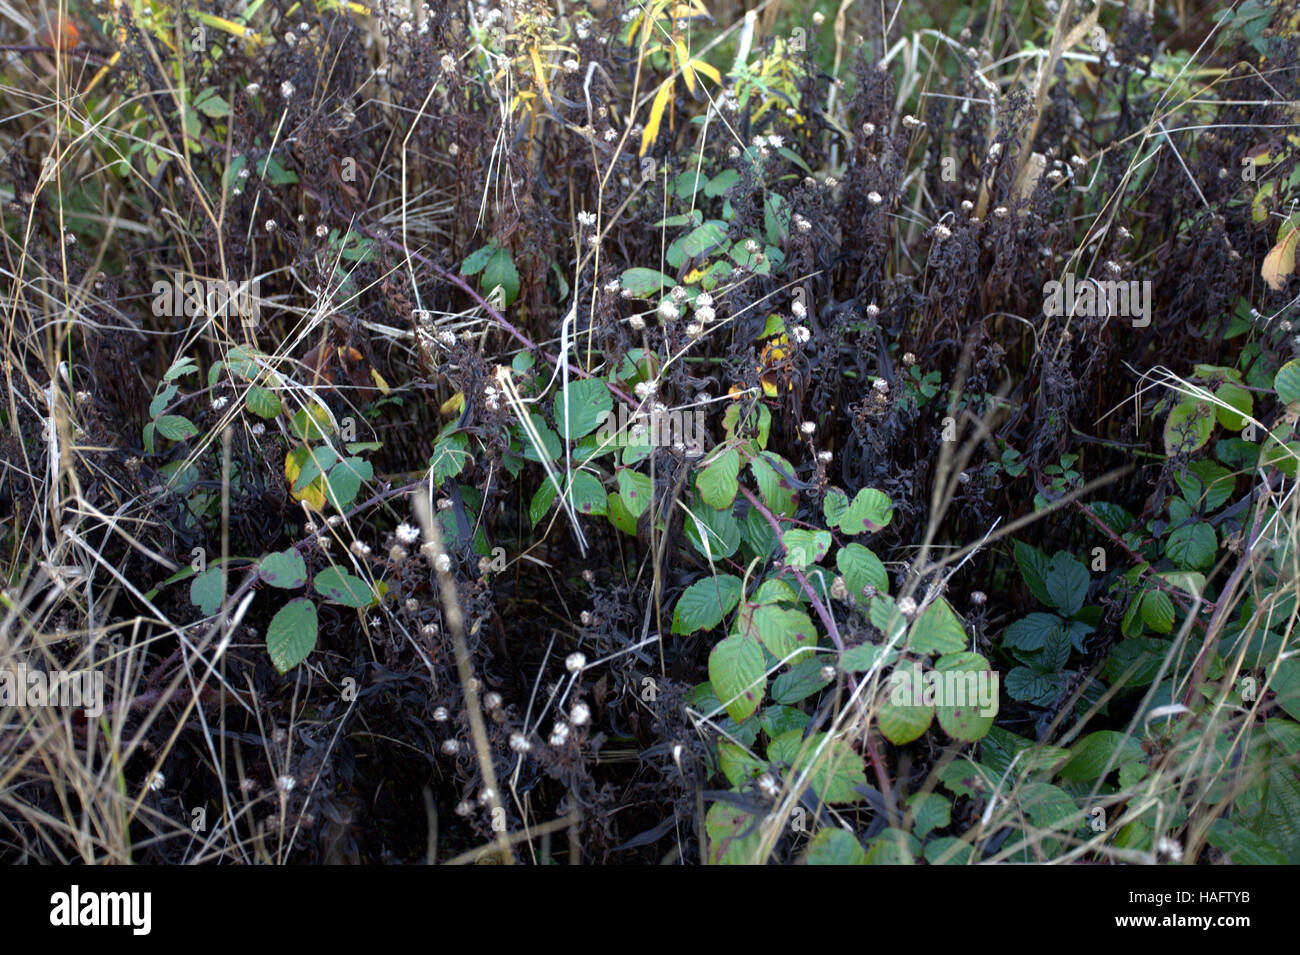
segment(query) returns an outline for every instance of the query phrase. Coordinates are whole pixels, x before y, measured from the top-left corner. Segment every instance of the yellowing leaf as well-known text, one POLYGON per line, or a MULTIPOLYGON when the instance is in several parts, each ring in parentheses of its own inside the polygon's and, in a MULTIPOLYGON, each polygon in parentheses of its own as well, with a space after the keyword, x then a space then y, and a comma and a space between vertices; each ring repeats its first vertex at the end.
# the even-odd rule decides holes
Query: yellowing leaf
POLYGON ((674 38, 673 43, 673 50, 674 56, 681 68, 688 91, 694 96, 696 86, 695 73, 688 52, 680 39, 674 38))
POLYGON ((691 2, 679 3, 674 6, 670 15, 674 20, 685 19, 691 19, 709 16, 707 9, 700 0, 689 0, 691 2))
POLYGON ((1261 269, 1261 276, 1273 291, 1280 291, 1285 287, 1287 278, 1295 271, 1297 242, 1300 238, 1300 226, 1292 226, 1267 255, 1261 269))
POLYGON ((529 49, 529 54, 533 65, 537 83, 545 99, 548 104, 552 103, 551 95, 546 81, 544 68, 536 46, 529 49))
POLYGON ((387 395, 391 392, 391 388, 379 372, 371 367, 370 372, 373 381, 382 394, 387 395))
POLYGON ((716 84, 721 85, 722 81, 721 76, 718 70, 709 64, 701 60, 696 59, 689 62, 695 71, 701 73, 710 79, 716 84))
POLYGON ((694 268, 689 271, 683 279, 684 284, 692 284, 700 280, 706 272, 706 270, 699 268, 694 268))
POLYGON ((449 417, 460 413, 464 410, 465 400, 463 392, 457 392, 440 406, 440 414, 449 417))
POLYGON ((672 97, 674 85, 672 81, 668 80, 660 88, 655 98, 651 108, 650 118, 645 127, 639 155, 644 156, 657 137, 663 114, 672 97))
POLYGON ((322 511, 325 505, 324 476, 318 477, 300 491, 292 490, 311 452, 308 447, 298 447, 289 452, 286 457, 284 473, 293 500, 305 502, 310 509, 322 511))

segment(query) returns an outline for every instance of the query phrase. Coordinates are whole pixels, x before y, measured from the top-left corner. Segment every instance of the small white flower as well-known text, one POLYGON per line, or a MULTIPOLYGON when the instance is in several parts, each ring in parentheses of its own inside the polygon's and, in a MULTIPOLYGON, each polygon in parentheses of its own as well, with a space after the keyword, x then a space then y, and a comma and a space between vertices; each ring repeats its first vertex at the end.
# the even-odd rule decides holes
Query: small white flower
POLYGON ((462 800, 455 806, 455 811, 458 816, 467 817, 471 815, 473 811, 473 804, 466 800, 462 800))
POLYGON ((783 136, 773 134, 768 136, 767 141, 771 148, 776 149, 782 148, 783 144, 783 136))
POLYGON ((484 706, 486 710, 491 711, 497 710, 502 706, 503 700, 501 695, 496 692, 490 692, 484 696, 484 706))
POLYGON ((291 81, 287 80, 280 85, 280 95, 286 100, 290 100, 294 96, 295 90, 294 84, 291 81))
POLYGON ((590 720, 591 713, 589 708, 585 703, 577 702, 572 707, 570 713, 570 721, 575 726, 582 726, 587 724, 590 720))
POLYGON ((584 227, 591 227, 595 225, 597 218, 595 214, 585 211, 580 211, 577 216, 579 224, 584 227))
POLYGON ((420 536, 418 529, 408 523, 403 522, 396 528, 395 533, 400 542, 407 544, 411 544, 418 540, 420 536))
POLYGON ((315 235, 319 238, 325 238, 328 234, 328 227, 324 224, 318 224, 315 229, 315 235))
POLYGON ((444 73, 454 73, 456 68, 456 63, 453 57, 449 54, 443 54, 440 59, 440 67, 444 73))
POLYGON ((611 142, 619 136, 617 132, 614 128, 610 127, 605 130, 602 137, 606 143, 611 142))
POLYGON ((559 721, 554 724, 549 739, 550 745, 557 747, 563 746, 568 739, 570 732, 569 724, 559 721))
POLYGON ((565 664, 567 671, 571 673, 575 673, 581 670, 586 664, 586 658, 584 654, 580 652, 573 652, 566 657, 565 664))
POLYGON ((747 239, 745 245, 745 251, 752 255, 760 251, 760 247, 758 242, 752 239, 747 239))
POLYGON ((830 189, 836 188, 839 184, 838 179, 832 176, 827 176, 825 180, 825 186, 830 189))
POLYGON ((937 240, 942 241, 951 237, 951 230, 947 228, 944 224, 940 223, 934 227, 934 234, 937 240))
POLYGON ((871 303, 866 306, 865 311, 866 315, 870 318, 875 318, 879 315, 880 309, 875 303, 871 303))
POLYGON ((801 432, 805 435, 810 436, 815 432, 816 426, 814 422, 810 421, 805 421, 801 423, 800 428, 801 432))
POLYGON ((968 212, 972 211, 973 207, 973 203, 969 200, 963 200, 960 205, 960 207, 964 212, 968 212))
POLYGON ((580 69, 580 64, 578 60, 573 58, 566 58, 563 63, 563 67, 566 72, 575 73, 580 69))
POLYGON ((706 292, 701 292, 697 297, 695 303, 698 308, 706 308, 714 306, 714 300, 710 293, 706 292))
POLYGON ((994 209, 994 215, 998 218, 1004 218, 1008 215, 1008 211, 1006 207, 1002 206, 999 206, 994 209))
POLYGON ((814 27, 820 27, 825 23, 825 15, 819 11, 813 12, 812 20, 814 27))
POLYGON ((793 326, 792 333, 796 341, 801 344, 808 342, 811 337, 811 333, 809 329, 804 326, 793 326))
POLYGON ((630 328, 634 331, 642 331, 645 327, 645 321, 641 316, 637 315, 629 316, 628 323, 630 328))
POLYGON ((863 136, 869 138, 875 135, 876 129, 875 124, 868 122, 863 125, 861 129, 863 136))
POLYGON ((228 405, 229 400, 226 396, 222 396, 215 399, 211 402, 211 406, 214 411, 221 411, 228 405))
POLYGON ((823 464, 829 464, 833 459, 832 451, 826 450, 818 453, 817 457, 819 462, 823 464))
POLYGON ((703 325, 697 322, 692 322, 687 325, 685 331, 688 338, 694 339, 700 337, 703 332, 703 325))
POLYGON ((255 82, 245 86, 244 91, 248 96, 257 96, 260 92, 260 84, 255 82))
POLYGON ((1168 857, 1175 862, 1181 862, 1183 857, 1183 850, 1180 844, 1166 836, 1161 836, 1157 844, 1157 853, 1168 857))

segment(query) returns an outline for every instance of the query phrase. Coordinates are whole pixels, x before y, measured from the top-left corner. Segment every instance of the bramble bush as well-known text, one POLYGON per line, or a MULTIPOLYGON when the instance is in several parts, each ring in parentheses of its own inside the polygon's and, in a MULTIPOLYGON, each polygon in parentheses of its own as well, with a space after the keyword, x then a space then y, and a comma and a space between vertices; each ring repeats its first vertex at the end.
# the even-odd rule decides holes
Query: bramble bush
POLYGON ((152 2, 73 8, 79 42, 45 43, 6 21, 3 225, 7 274, 0 539, 5 579, 0 665, 103 671, 109 692, 99 735, 43 732, 78 713, 0 709, 0 763, 18 766, 0 793, 7 857, 159 862, 402 862, 451 858, 646 863, 1300 862, 1300 662, 1294 657, 1300 337, 1295 334, 1298 150, 1296 5, 1251 3, 1217 13, 1059 3, 1047 19, 931 3, 898 11, 778 0, 749 15, 730 2, 431 4, 263 0, 198 9, 152 2))

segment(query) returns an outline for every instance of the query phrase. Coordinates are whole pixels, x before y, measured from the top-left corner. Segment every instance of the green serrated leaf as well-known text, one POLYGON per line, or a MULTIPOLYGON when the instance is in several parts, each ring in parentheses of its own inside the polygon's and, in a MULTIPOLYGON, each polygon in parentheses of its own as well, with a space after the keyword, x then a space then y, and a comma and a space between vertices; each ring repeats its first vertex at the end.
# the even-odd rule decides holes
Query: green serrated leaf
POLYGON ((335 567, 329 567, 317 574, 314 581, 314 588, 320 595, 331 601, 355 608, 367 607, 374 602, 375 596, 368 584, 363 580, 350 573, 335 567))
POLYGON ((710 506, 717 509, 730 507, 734 501, 738 490, 738 478, 740 467, 740 456, 738 451, 734 448, 724 452, 696 475, 696 487, 704 501, 710 506))
POLYGON ((705 578, 687 587, 675 606, 672 627, 672 634, 690 634, 702 629, 711 629, 721 623, 722 619, 738 604, 741 592, 741 580, 733 575, 723 574, 714 577, 705 578))
POLYGON ((292 600, 279 610, 268 625, 266 636, 268 654, 279 672, 285 673, 306 659, 315 647, 318 634, 317 611, 314 602, 305 597, 292 600))
POLYGON ((757 640, 739 635, 732 635, 719 642, 710 654, 708 663, 709 679, 728 714, 738 722, 742 722, 755 712, 763 698, 766 679, 761 646, 757 640))
POLYGON ((297 550, 291 547, 283 551, 270 554, 262 558, 259 564, 259 574, 262 580, 274 587, 285 589, 290 589, 305 586, 307 578, 307 570, 305 562, 297 550))
POLYGON ((194 424, 186 417, 177 415, 162 415, 156 419, 154 423, 158 433, 169 440, 178 441, 193 437, 199 433, 194 424))
POLYGON ((211 567, 193 578, 190 587, 190 600, 206 616, 211 616, 220 608, 225 588, 225 570, 221 567, 211 567))

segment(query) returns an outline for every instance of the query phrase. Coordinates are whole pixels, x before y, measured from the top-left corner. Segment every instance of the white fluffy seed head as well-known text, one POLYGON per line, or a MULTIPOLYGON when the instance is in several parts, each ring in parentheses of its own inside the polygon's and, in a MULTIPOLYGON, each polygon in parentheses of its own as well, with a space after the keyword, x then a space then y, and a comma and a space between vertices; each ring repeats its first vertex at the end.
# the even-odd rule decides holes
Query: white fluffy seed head
POLYGON ((578 652, 573 652, 568 655, 565 660, 566 670, 571 673, 575 673, 583 669, 586 664, 586 659, 585 654, 578 652))
POLYGON ((582 726, 587 724, 590 720, 591 713, 589 708, 585 703, 577 702, 572 707, 570 713, 570 722, 575 726, 582 726))

